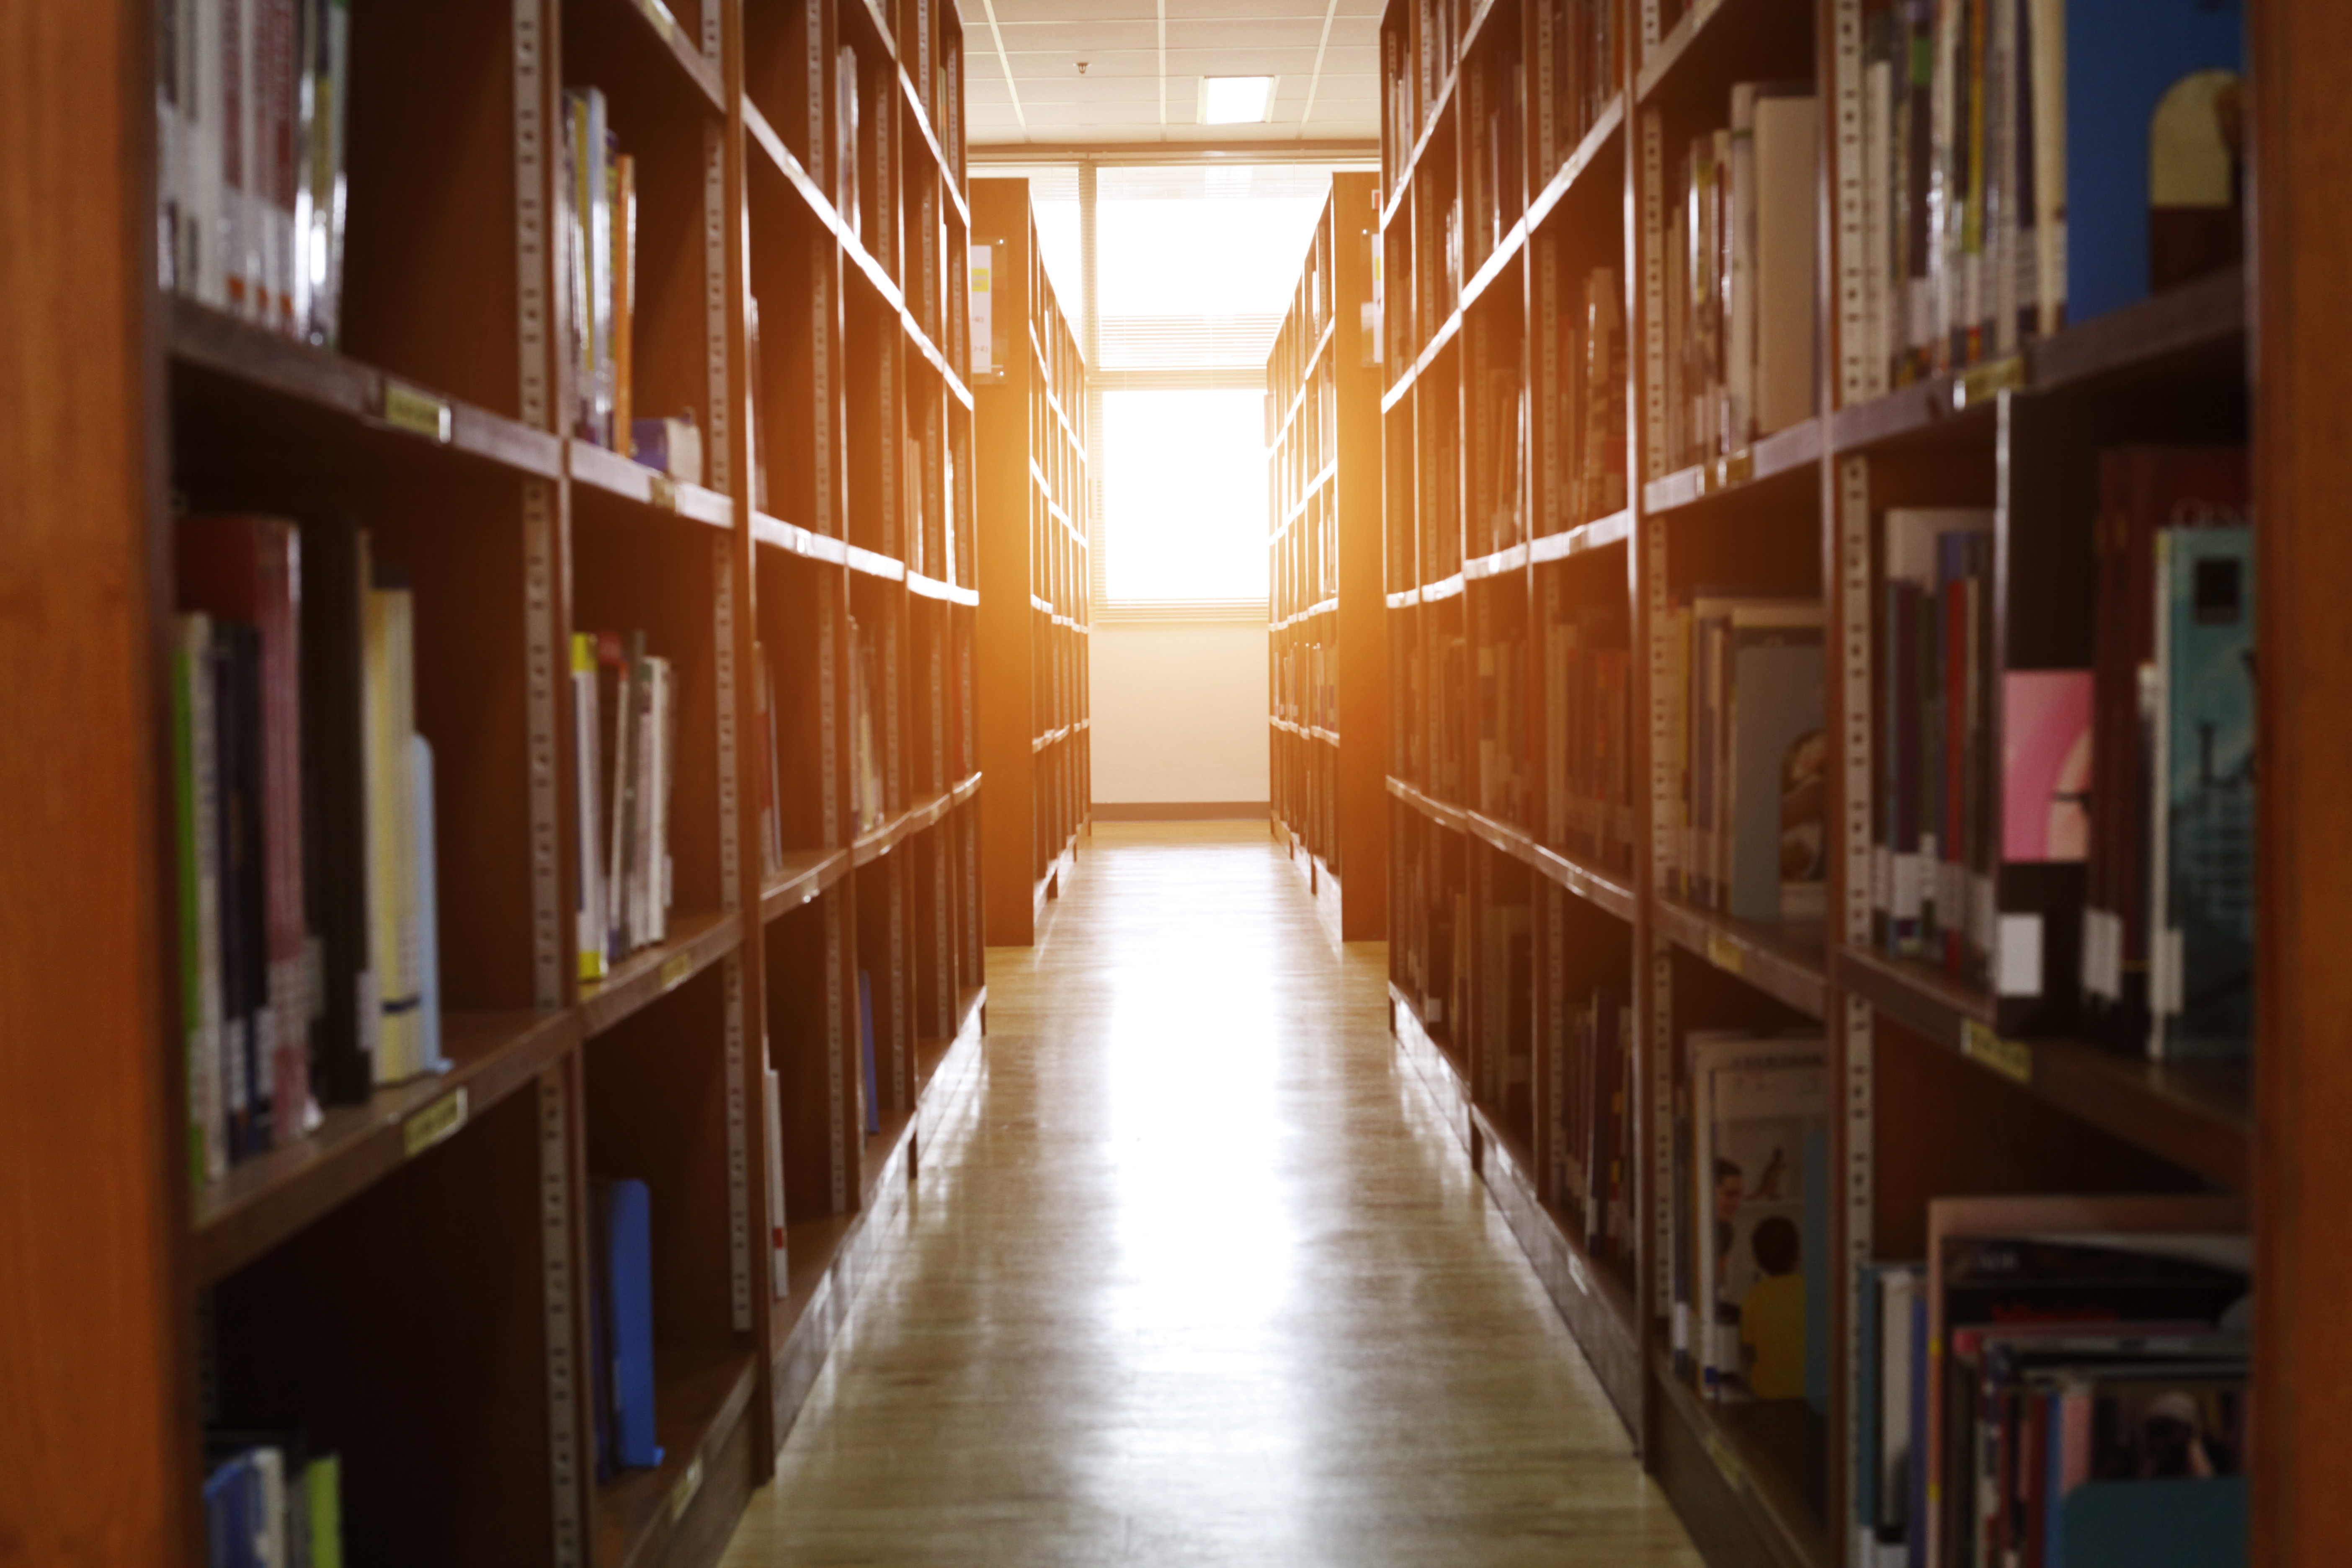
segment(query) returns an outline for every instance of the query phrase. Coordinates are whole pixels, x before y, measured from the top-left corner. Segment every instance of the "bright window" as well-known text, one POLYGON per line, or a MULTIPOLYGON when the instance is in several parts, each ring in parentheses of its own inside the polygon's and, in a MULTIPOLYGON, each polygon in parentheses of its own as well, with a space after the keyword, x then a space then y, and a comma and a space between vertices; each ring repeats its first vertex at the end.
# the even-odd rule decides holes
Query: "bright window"
POLYGON ((1246 388, 1186 390, 1109 390, 1102 394, 1100 438, 1109 549, 1105 564, 1106 597, 1128 605, 1265 600, 1267 590, 1268 479, 1264 442, 1265 395, 1246 388))

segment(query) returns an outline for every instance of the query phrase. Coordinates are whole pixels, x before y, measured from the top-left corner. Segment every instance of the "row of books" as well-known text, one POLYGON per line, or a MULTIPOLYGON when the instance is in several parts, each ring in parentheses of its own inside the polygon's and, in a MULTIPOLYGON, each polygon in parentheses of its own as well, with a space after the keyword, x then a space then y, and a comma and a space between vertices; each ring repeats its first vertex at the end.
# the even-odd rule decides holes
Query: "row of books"
POLYGON ((1684 1039, 1674 1101, 1674 1248, 1670 1263, 1673 1345, 1678 1363, 1706 1396, 1721 1402, 1803 1400, 1825 1409, 1828 1385, 1829 1088, 1826 1048, 1819 1032, 1756 1033, 1717 1030, 1691 1032, 1684 1039))
POLYGON ((1506 608, 1500 615, 1484 592, 1475 600, 1478 636, 1469 657, 1475 682, 1468 693, 1475 722, 1473 801, 1480 813, 1501 822, 1526 823, 1537 784, 1537 756, 1530 731, 1532 719, 1524 616, 1506 608))
POLYGON ((678 691, 671 661, 647 653, 646 633, 575 633, 571 642, 575 811, 575 921, 578 976, 583 982, 602 980, 628 954, 666 939, 675 888, 669 829, 677 769, 678 691))
POLYGON ((884 676, 896 676, 895 658, 887 669, 877 641, 853 617, 849 618, 851 783, 852 814, 856 832, 863 834, 879 828, 887 820, 889 809, 885 768, 896 735, 885 719, 877 719, 877 708, 890 698, 884 676))
MULTIPOLYGON (((1966 984, 2021 1003, 2064 997, 2079 984, 2084 1030, 2117 1047, 2163 1058, 2241 1054, 2252 1037, 2254 569, 2244 449, 2234 447, 2137 447, 2101 453, 2091 668, 2011 668, 1995 641, 1993 513, 1975 509, 1889 510, 1882 520, 1875 708, 1878 809, 1872 882, 1875 940, 1886 952, 1937 965, 1966 984), (2058 973, 2046 954, 2075 954, 2079 972, 2058 973)), ((2073 1022, 2063 1005, 2038 1016, 2073 1022)))
POLYGON ((1308 506, 1294 521, 1271 559, 1275 578, 1272 592, 1272 608, 1277 620, 1334 599, 1338 593, 1338 508, 1318 502, 1308 506))
POLYGON ((1677 468, 1739 450, 1814 414, 1817 103, 1808 82, 1745 82, 1732 87, 1726 127, 1691 139, 1680 159, 1671 204, 1664 215, 1664 321, 1669 382, 1664 437, 1666 465, 1677 468))
POLYGON ((1667 858, 1660 878, 1665 893, 1697 907, 1759 922, 1818 921, 1825 906, 1827 739, 1824 730, 1822 615, 1819 601, 1717 592, 1670 605, 1664 622, 1666 765, 1672 784, 1667 858))
POLYGON ((314 1455, 301 1432, 247 1432, 217 1428, 205 1435, 206 1475, 202 1488, 206 1568, 342 1568, 341 1459, 336 1454, 314 1455))
POLYGON ((1470 276, 1502 247, 1506 236, 1524 210, 1526 200, 1527 68, 1517 54, 1490 50, 1465 69, 1457 83, 1458 116, 1464 140, 1461 197, 1465 205, 1463 272, 1470 276))
POLYGON ((1554 997, 1559 1016, 1550 1022, 1550 1035, 1560 1055, 1551 1065, 1548 1110, 1554 1164, 1553 1188, 1561 1205, 1580 1223, 1588 1253, 1597 1259, 1631 1259, 1637 1245, 1632 1173, 1635 1145, 1632 1001, 1622 985, 1602 984, 1582 997, 1554 997))
POLYGON ((2245 1562, 2251 1249, 2238 1200, 2223 1197, 2022 1197, 1931 1199, 1928 1260, 1868 1265, 1857 1272, 1854 1318, 1862 1339, 1851 1483, 1860 1560, 1873 1568, 1998 1568, 2000 1564, 2230 1563, 2245 1562))
POLYGON ((349 77, 349 0, 163 0, 157 19, 157 242, 160 285, 295 339, 333 347, 339 337, 347 198, 345 136, 349 77))
POLYGON ((1557 576, 1544 582, 1545 611, 1542 637, 1545 765, 1542 833, 1546 844, 1601 868, 1629 873, 1632 868, 1636 782, 1632 755, 1633 669, 1624 603, 1617 597, 1563 610, 1557 576))
POLYGON ((1607 0, 1534 0, 1532 9, 1535 74, 1535 185, 1542 185, 1597 124, 1619 91, 1622 52, 1618 7, 1607 0))
POLYGON ((1462 374, 1467 443, 1466 553, 1476 558, 1525 542, 1527 518, 1525 487, 1530 436, 1525 338, 1517 321, 1483 308, 1469 314, 1462 374))
MULTIPOLYGON (((1905 0, 1866 7, 1861 127, 1864 396, 2015 352, 2022 342, 2233 263, 2241 254, 2243 220, 2242 17, 2234 8, 2179 0, 2151 5, 2126 0, 1905 0)), ((1811 226, 1811 184, 1801 214, 1811 226)))
POLYGON ((1338 644, 1317 641, 1286 645, 1279 657, 1276 699, 1276 716, 1292 723, 1336 731, 1339 725, 1338 644))
MULTIPOLYGON (((1337 457, 1338 403, 1336 355, 1327 353, 1318 361, 1311 382, 1276 457, 1275 468, 1274 517, 1277 523, 1307 497, 1317 479, 1337 457)), ((1273 423, 1287 410, 1280 400, 1297 393, 1297 383, 1287 383, 1288 390, 1268 392, 1269 442, 1284 434, 1273 423)), ((1286 384, 1276 382, 1269 384, 1280 390, 1286 384)))
POLYGON ((1539 247, 1536 263, 1538 447, 1546 518, 1538 531, 1548 533, 1613 514, 1627 506, 1626 345, 1622 298, 1613 268, 1599 268, 1587 272, 1580 298, 1563 299, 1556 249, 1539 247))
POLYGON ((362 1103, 377 1086, 442 1069, 431 747, 415 730, 415 599, 404 573, 373 561, 370 533, 343 521, 310 522, 243 515, 181 518, 175 528, 177 584, 170 683, 179 896, 181 1002, 188 1076, 192 1168, 199 1184, 318 1126, 321 1104, 362 1103))

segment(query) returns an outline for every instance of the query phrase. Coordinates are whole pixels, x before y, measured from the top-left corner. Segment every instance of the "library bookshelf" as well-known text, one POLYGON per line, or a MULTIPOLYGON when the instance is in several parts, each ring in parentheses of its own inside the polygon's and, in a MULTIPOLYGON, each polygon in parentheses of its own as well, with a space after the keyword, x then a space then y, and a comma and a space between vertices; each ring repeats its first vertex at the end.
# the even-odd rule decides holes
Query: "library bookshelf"
MULTIPOLYGON (((712 1560, 805 1395, 930 1124, 973 1079, 984 1007, 973 656, 979 605, 966 342, 962 22, 945 0, 814 0, 747 8, 718 0, 524 0, 500 5, 351 5, 340 335, 330 350, 157 283, 156 41, 194 33, 195 11, 109 4, 9 54, 7 93, 37 136, 77 150, 65 182, 10 182, 9 222, 42 233, 43 310, 62 302, 108 346, 58 406, 108 448, 56 454, 9 571, 57 581, 62 615, 31 631, 89 679, 32 721, 64 763, 104 720, 98 791, 72 810, 46 784, 44 866, 12 867, 10 885, 75 885, 56 915, 91 945, 68 954, 26 932, 50 978, 10 975, 12 1043, 67 1038, 69 1013, 35 996, 109 974, 70 1015, 108 1088, 30 1142, 8 1138, 11 1190, 73 1194, 29 1231, 42 1262, 8 1290, 13 1345, 106 1354, 109 1458, 76 1468, 0 1526, 39 1557, 199 1563, 201 1427, 298 1428, 341 1456, 343 1520, 355 1556, 609 1568, 712 1560), (183 510, 354 521, 414 601, 415 731, 431 744, 443 1072, 379 1085, 207 1179, 190 1173, 167 647, 183 510), (666 918, 583 980, 581 753, 568 674, 573 633, 638 632, 671 672, 666 918), (634 161, 634 408, 672 421, 658 460, 583 414, 590 301, 570 274, 572 95, 593 88, 613 145, 634 161), (623 1176, 647 1187, 657 1466, 599 1474, 593 1415, 592 1182, 623 1176), (109 1285, 70 1256, 102 1236, 109 1285), (71 529, 55 480, 81 466, 71 529), (703 458, 677 455, 689 419, 703 458)), ((61 1355, 54 1388, 25 1387, 47 1438, 87 1424, 53 1399, 90 1370, 61 1355)), ((39 375, 67 340, 23 336, 12 306, 11 368, 39 375)))
POLYGON ((1040 250, 1027 179, 989 176, 971 184, 974 317, 985 294, 991 329, 985 371, 976 344, 972 382, 977 435, 979 560, 990 594, 980 611, 977 652, 980 682, 991 698, 978 714, 979 763, 991 782, 982 814, 984 931, 992 945, 1028 945, 1075 861, 1091 820, 1089 649, 1091 584, 1087 528, 1087 369, 1073 326, 1055 297, 1040 250))
MULTIPOLYGON (((1876 311, 1865 54, 1886 16, 1856 0, 1393 0, 1381 20, 1384 552, 1393 723, 1388 764, 1391 1013, 1400 1049, 1419 1067, 1662 1483, 1711 1563, 1874 1565, 1885 1551, 1857 1514, 1857 1282, 1872 1264, 1925 1256, 1931 1200, 1989 1194, 2256 1191, 2297 1156, 2254 1139, 2253 1083, 2238 1061, 2157 1061, 2095 1038, 2076 980, 2081 867, 2009 863, 1998 849, 1953 875, 1948 921, 1991 957, 1935 962, 1892 954, 1887 850, 1893 678, 1884 595, 1891 511, 1961 508, 1982 520, 1986 626, 1973 656, 1993 677, 2092 664, 2103 451, 2248 440, 2287 497, 2287 459, 2264 459, 2246 346, 2251 271, 2225 260, 2074 323, 1979 342, 1896 375, 1876 311), (1694 1366, 1691 1123, 1695 1033, 1814 1034, 1826 1082, 1826 1396, 1745 1403, 1710 1397, 1694 1366), (1813 605, 1791 679, 1818 682, 1822 887, 1732 914, 1723 891, 1700 879, 1685 795, 1697 763, 1677 693, 1693 602, 1729 595, 1813 605), (1687 168, 1735 114, 1755 113, 1754 221, 1798 246, 1795 318, 1811 324, 1772 381, 1692 384, 1687 168), (1766 152, 1756 104, 1811 95, 1798 131, 1766 152), (1794 390, 1795 410, 1767 418, 1767 398, 1794 390)), ((2284 652, 2284 632, 2262 624, 2263 720, 2299 700, 2273 671, 2325 680, 2326 656, 2284 652)), ((2259 918, 2291 921, 2279 866, 2291 830, 2267 795, 2254 838, 2271 880, 2259 918)), ((2266 1012, 2258 1025, 2260 1072, 2274 1084, 2310 1052, 2266 1012)), ((1987 699, 1973 742, 2000 756, 2001 703, 1987 699)), ((2255 1404, 2274 1396, 2284 1363, 2257 1359, 2255 1404)), ((2302 994, 2264 937, 2275 994, 2302 994)), ((2254 1464, 2294 1465, 2257 1432, 2254 1464)), ((2247 58, 2269 63, 2260 11, 2247 58)))
POLYGON ((1379 340, 1373 310, 1380 184, 1371 174, 1339 173, 1312 237, 1299 282, 1268 361, 1270 813, 1275 832, 1307 883, 1327 927, 1341 941, 1378 941, 1386 933, 1388 830, 1381 787, 1388 741, 1386 616, 1381 587, 1379 340))

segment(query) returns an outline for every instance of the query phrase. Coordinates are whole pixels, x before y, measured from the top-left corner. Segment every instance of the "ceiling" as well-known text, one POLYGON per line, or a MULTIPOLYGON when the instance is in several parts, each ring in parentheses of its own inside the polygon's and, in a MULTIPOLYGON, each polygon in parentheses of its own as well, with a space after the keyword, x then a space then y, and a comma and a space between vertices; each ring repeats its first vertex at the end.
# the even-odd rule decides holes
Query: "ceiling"
POLYGON ((1197 143, 1373 142, 1378 139, 1378 0, 961 0, 967 41, 968 132, 972 146, 1197 143), (1198 122, 1198 101, 1202 76, 1268 76, 1278 78, 1270 123, 1207 126, 1198 122))

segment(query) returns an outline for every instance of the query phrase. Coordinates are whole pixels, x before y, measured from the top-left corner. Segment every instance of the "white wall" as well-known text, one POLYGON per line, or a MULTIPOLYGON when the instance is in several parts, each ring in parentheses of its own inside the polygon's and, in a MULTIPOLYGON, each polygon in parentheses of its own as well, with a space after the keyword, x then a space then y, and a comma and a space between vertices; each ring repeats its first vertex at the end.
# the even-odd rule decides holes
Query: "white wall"
POLYGON ((1097 622, 1090 631, 1093 798, 1096 803, 1255 802, 1268 799, 1267 631, 1264 622, 1097 622))

